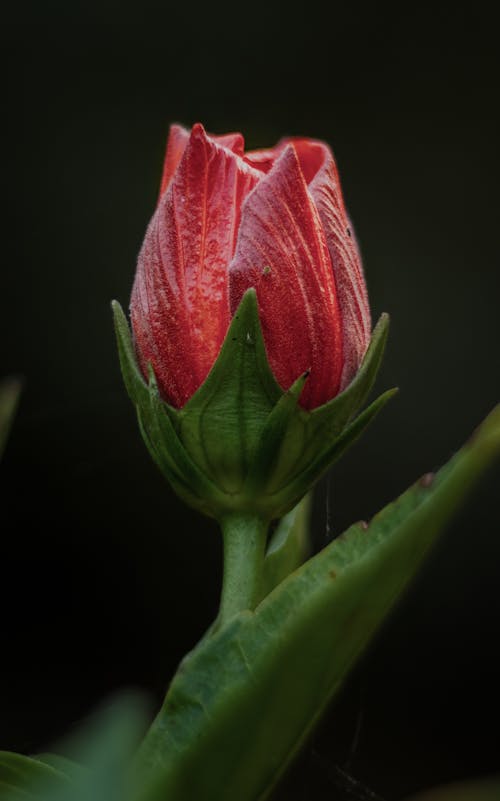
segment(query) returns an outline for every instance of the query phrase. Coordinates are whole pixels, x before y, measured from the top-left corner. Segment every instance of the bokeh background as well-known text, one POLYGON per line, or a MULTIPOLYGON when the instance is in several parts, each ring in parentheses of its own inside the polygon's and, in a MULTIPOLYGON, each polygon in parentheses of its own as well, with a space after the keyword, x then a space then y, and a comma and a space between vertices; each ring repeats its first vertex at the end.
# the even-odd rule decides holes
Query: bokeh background
MULTIPOLYGON (((159 475, 143 446, 119 374, 108 302, 115 297, 127 306, 138 249, 155 203, 168 123, 202 121, 211 132, 243 131, 249 147, 270 145, 284 134, 303 134, 327 140, 335 151, 350 212, 362 247, 374 318, 386 309, 393 316, 390 342, 378 389, 398 384, 402 392, 319 489, 315 506, 315 539, 318 546, 357 518, 368 518, 421 474, 445 462, 499 398, 498 137, 496 102, 499 81, 491 24, 481 8, 437 7, 428 16, 417 6, 270 3, 238 7, 233 3, 142 4, 107 0, 98 6, 50 2, 11 10, 1 32, 7 89, 4 95, 8 140, 2 156, 6 202, 0 304, 0 374, 22 374, 26 388, 1 470, 1 635, 0 748, 31 752, 48 747, 109 694, 123 687, 141 687, 158 703, 179 659, 197 640, 216 613, 221 567, 221 545, 215 526, 182 506, 159 475)), ((497 726, 500 714, 499 590, 500 536, 497 471, 491 473, 468 502, 365 657, 277 796, 300 801, 350 798, 338 783, 338 767, 389 801, 436 782, 499 771, 497 726)))

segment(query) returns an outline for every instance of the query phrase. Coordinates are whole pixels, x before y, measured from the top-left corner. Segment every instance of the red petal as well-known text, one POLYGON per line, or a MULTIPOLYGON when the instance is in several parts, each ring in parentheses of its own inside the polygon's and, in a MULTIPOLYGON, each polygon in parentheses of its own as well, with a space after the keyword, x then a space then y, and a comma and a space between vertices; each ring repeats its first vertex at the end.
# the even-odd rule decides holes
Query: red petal
POLYGON ((266 173, 270 171, 276 160, 282 153, 286 146, 293 144, 298 156, 301 168, 305 179, 308 184, 323 164, 325 157, 323 143, 314 140, 297 137, 288 137, 283 139, 273 148, 250 151, 245 154, 245 161, 252 166, 266 173))
POLYGON ((342 319, 344 364, 341 382, 341 389, 348 385, 356 373, 368 346, 371 334, 371 318, 367 292, 360 255, 352 227, 345 209, 338 173, 332 153, 326 145, 312 142, 309 148, 304 146, 298 149, 301 163, 308 162, 304 172, 311 168, 313 158, 312 145, 316 148, 315 159, 319 148, 323 149, 323 163, 313 176, 309 186, 309 190, 319 212, 332 262, 342 319))
POLYGON ((309 139, 295 137, 283 140, 283 143, 292 143, 296 151, 303 174, 307 184, 311 182, 324 163, 326 146, 321 142, 309 139))
POLYGON ((189 131, 179 125, 173 124, 170 128, 160 188, 159 199, 166 189, 181 159, 189 139, 189 131))
POLYGON ((237 155, 243 158, 244 152, 244 138, 241 133, 228 133, 230 134, 218 135, 209 135, 211 139, 212 139, 219 144, 227 148, 237 155))
MULTIPOLYGON (((168 186, 181 159, 190 137, 190 132, 183 127, 177 124, 173 124, 170 128, 160 188, 159 199, 168 186)), ((240 156, 244 155, 244 139, 241 133, 230 133, 219 136, 209 136, 209 138, 240 156)))
POLYGON ((284 148, 284 146, 277 145, 274 149, 265 149, 250 151, 245 154, 244 159, 247 164, 267 174, 273 166, 276 160, 282 152, 284 148))
POLYGON ((286 389, 306 370, 312 370, 301 397, 301 404, 307 408, 313 408, 327 401, 338 392, 343 362, 340 320, 337 303, 335 283, 330 259, 318 214, 309 195, 294 146, 288 145, 268 175, 263 177, 244 205, 235 258, 230 267, 230 301, 233 314, 246 288, 256 286, 261 321, 270 365, 279 383, 286 389))
POLYGON ((163 397, 177 407, 182 406, 205 379, 218 353, 229 323, 228 282, 228 265, 234 253, 242 202, 261 176, 229 150, 208 137, 200 124, 193 128, 183 155, 150 223, 139 258, 131 303, 131 314, 138 355, 144 373, 149 360, 153 365, 163 397))

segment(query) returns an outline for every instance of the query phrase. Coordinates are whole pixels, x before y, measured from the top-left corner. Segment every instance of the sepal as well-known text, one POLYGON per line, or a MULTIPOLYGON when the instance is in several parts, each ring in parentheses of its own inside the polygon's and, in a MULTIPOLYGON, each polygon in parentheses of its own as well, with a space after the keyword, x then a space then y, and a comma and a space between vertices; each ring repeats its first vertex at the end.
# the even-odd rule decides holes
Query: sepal
POLYGON ((126 388, 136 408, 143 438, 154 460, 181 498, 204 513, 219 519, 232 512, 250 512, 269 520, 281 517, 293 508, 321 476, 357 438, 393 394, 393 390, 379 397, 357 419, 353 419, 371 390, 382 358, 388 331, 388 315, 381 316, 360 369, 349 386, 331 401, 311 411, 300 407, 300 396, 308 378, 307 372, 300 376, 286 392, 279 386, 269 366, 262 333, 255 290, 250 288, 245 294, 231 322, 219 355, 205 381, 181 409, 175 409, 161 399, 152 366, 147 383, 139 368, 128 324, 119 303, 113 302, 113 308, 120 361, 126 388))
POLYGON ((146 383, 138 366, 130 331, 124 312, 117 301, 113 301, 112 306, 121 370, 127 391, 136 409, 140 431, 144 441, 153 459, 178 495, 188 504, 207 514, 213 514, 212 507, 219 507, 224 500, 217 488, 190 457, 177 432, 177 411, 160 399, 157 383, 151 365, 149 371, 149 382, 146 383))

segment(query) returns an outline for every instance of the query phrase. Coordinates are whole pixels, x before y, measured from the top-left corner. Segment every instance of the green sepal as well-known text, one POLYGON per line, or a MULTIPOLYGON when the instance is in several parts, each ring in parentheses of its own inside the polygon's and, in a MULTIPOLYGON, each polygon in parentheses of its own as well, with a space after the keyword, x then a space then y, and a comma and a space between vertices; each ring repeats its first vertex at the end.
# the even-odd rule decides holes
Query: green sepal
POLYGON ((325 474, 357 440, 384 407, 388 401, 397 394, 399 389, 395 388, 385 392, 374 401, 348 426, 321 452, 311 462, 307 463, 303 471, 291 479, 281 492, 275 494, 272 501, 274 507, 282 513, 292 506, 308 491, 315 485, 319 478, 325 474))
POLYGON ((117 301, 112 301, 112 307, 121 369, 127 391, 136 409, 140 431, 144 441, 153 459, 178 495, 188 504, 207 514, 214 514, 213 503, 218 508, 223 500, 217 488, 191 459, 176 430, 177 412, 160 398, 156 380, 152 367, 149 368, 149 383, 145 381, 138 365, 130 331, 124 312, 117 301))
POLYGON ((111 303, 120 364, 123 379, 129 396, 133 403, 137 406, 148 403, 149 392, 137 362, 135 351, 128 323, 124 312, 119 302, 115 300, 111 303))
POLYGON ((373 331, 369 346, 358 371, 351 382, 341 393, 325 404, 311 411, 311 425, 317 433, 322 433, 322 426, 326 425, 330 429, 331 420, 335 419, 335 429, 336 433, 342 429, 366 400, 375 381, 384 353, 388 335, 390 319, 388 313, 383 313, 379 319, 373 331))
POLYGON ((359 417, 353 420, 356 413, 368 396, 376 377, 383 356, 389 328, 389 316, 383 314, 374 330, 370 344, 361 366, 353 380, 344 391, 327 403, 311 411, 304 410, 299 404, 300 394, 309 374, 302 375, 280 399, 268 417, 262 432, 258 449, 247 480, 246 489, 249 494, 253 492, 260 495, 262 505, 272 507, 276 516, 286 514, 355 441, 398 390, 389 390, 372 403, 359 417))
POLYGON ((257 494, 261 493, 272 494, 277 482, 281 485, 283 481, 283 464, 285 464, 285 473, 289 475, 301 457, 305 446, 305 422, 310 414, 300 409, 298 404, 301 393, 309 374, 304 372, 281 397, 268 416, 261 431, 258 446, 246 480, 246 488, 248 492, 257 494))
MULTIPOLYGON (((346 426, 367 398, 375 380, 383 356, 389 328, 389 316, 383 313, 374 330, 369 346, 359 370, 350 384, 337 396, 325 404, 310 411, 303 410, 298 404, 301 389, 307 378, 307 374, 299 378, 274 408, 262 433, 260 446, 248 480, 260 485, 269 494, 277 494, 294 478, 308 470, 313 463, 323 464, 326 456, 346 426)), ((287 508, 296 503, 297 495, 293 494, 287 508)), ((309 485, 305 485, 302 495, 307 491, 309 485)))
POLYGON ((149 397, 151 414, 148 435, 159 456, 159 463, 165 473, 169 475, 172 484, 176 490, 183 498, 203 511, 210 514, 213 505, 220 506, 224 504, 224 495, 210 479, 197 465, 190 456, 187 449, 178 434, 172 420, 175 419, 176 411, 163 402, 160 396, 154 372, 150 365, 149 372, 149 397))
POLYGON ((257 299, 254 288, 245 293, 232 320, 217 359, 203 384, 178 413, 180 435, 191 456, 227 494, 241 493, 267 418, 283 394, 273 375, 268 363, 258 312, 257 299))
POLYGON ((268 361, 259 316, 255 289, 248 289, 231 322, 219 354, 205 381, 181 409, 174 409, 160 397, 152 366, 146 383, 138 365, 130 332, 124 313, 115 301, 113 307, 121 367, 128 392, 136 408, 143 438, 153 458, 181 498, 199 510, 218 519, 234 512, 254 513, 263 519, 272 520, 287 514, 373 418, 391 395, 386 393, 357 419, 351 422, 372 387, 383 354, 388 328, 388 316, 383 314, 376 327, 362 365, 350 385, 331 401, 311 411, 300 407, 300 396, 309 373, 302 374, 287 391, 283 391, 275 380, 268 361))
POLYGON ((330 699, 337 693, 349 671, 415 573, 441 531, 500 450, 500 407, 496 409, 455 457, 434 476, 426 475, 368 523, 358 523, 281 582, 253 612, 242 611, 185 658, 169 689, 163 707, 140 748, 137 770, 154 781, 139 796, 139 801, 193 801, 264 801, 316 722, 330 699))

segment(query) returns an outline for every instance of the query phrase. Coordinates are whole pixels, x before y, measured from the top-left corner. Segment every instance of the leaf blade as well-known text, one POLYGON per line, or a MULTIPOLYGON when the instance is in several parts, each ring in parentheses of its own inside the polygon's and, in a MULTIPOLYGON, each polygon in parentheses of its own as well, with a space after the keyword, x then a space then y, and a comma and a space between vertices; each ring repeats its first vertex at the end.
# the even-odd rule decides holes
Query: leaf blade
POLYGON ((160 770, 154 784, 141 798, 210 801, 253 801, 265 798, 343 681, 347 673, 409 581, 442 528, 465 495, 500 450, 500 410, 498 406, 475 435, 432 482, 420 480, 373 519, 367 531, 363 524, 353 525, 344 535, 283 581, 252 613, 243 613, 189 656, 173 681, 164 706, 143 744, 139 762, 150 771, 160 770))

